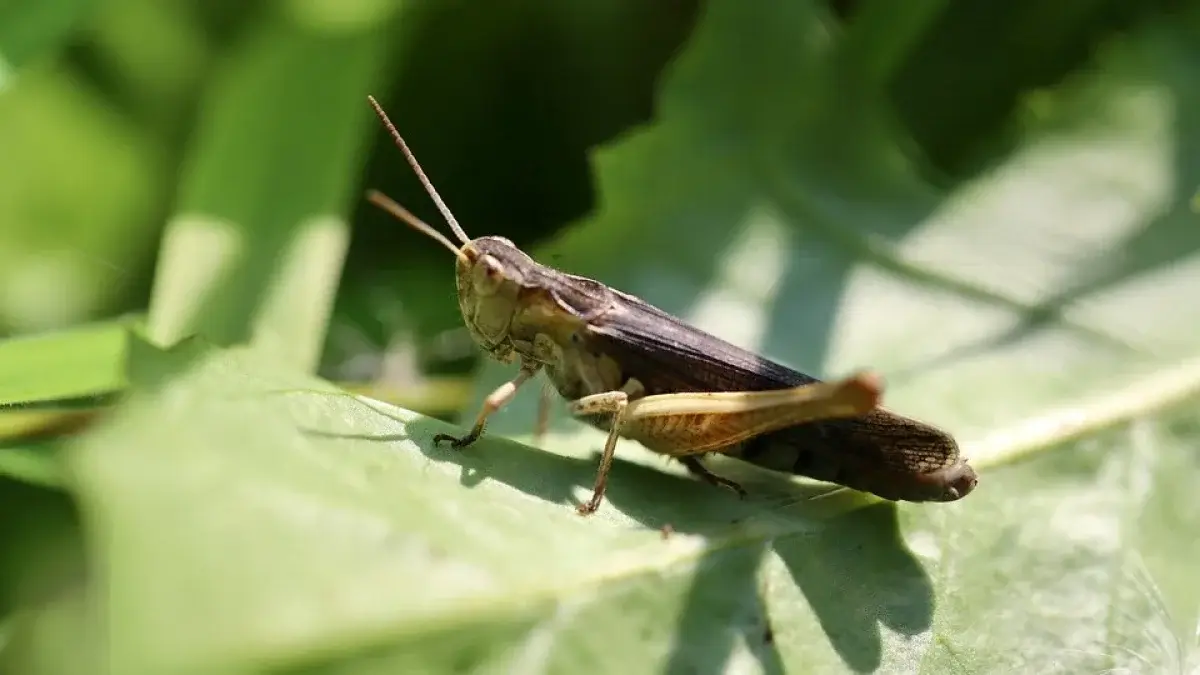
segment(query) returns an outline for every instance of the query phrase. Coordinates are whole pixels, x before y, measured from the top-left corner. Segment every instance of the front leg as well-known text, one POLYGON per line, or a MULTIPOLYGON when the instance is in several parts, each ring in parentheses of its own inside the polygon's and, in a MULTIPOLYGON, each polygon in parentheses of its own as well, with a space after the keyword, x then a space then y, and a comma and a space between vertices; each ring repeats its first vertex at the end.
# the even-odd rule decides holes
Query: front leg
POLYGON ((439 434, 434 437, 434 444, 438 445, 443 441, 449 441, 451 446, 456 449, 465 447, 475 442, 482 434, 488 418, 492 414, 500 409, 512 400, 521 386, 536 374, 541 364, 529 361, 522 361, 521 370, 513 379, 497 387, 485 400, 469 434, 460 438, 449 434, 439 434))
POLYGON ((597 510, 603 498, 616 447, 625 418, 631 396, 641 395, 642 387, 636 380, 629 380, 622 389, 583 397, 570 404, 570 413, 575 416, 584 416, 600 414, 612 414, 609 433, 606 439, 594 485, 593 494, 589 501, 576 507, 579 515, 590 515, 597 510))

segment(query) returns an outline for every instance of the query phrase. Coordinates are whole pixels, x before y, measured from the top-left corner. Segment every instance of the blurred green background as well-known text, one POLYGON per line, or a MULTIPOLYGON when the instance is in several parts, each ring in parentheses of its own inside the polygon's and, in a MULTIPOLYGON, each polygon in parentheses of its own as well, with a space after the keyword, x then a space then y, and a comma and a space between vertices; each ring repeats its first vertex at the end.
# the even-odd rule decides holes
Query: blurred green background
MULTIPOLYGON (((587 151, 653 119, 657 84, 664 67, 689 36, 701 4, 688 0, 649 3, 608 1, 568 7, 550 2, 214 2, 7 2, 0 13, 0 42, 5 54, 0 130, 4 158, 0 218, 4 276, 0 326, 6 335, 19 335, 147 310, 167 222, 202 210, 263 231, 251 240, 266 249, 276 246, 288 214, 321 207, 354 224, 336 295, 336 303, 320 361, 322 374, 360 376, 371 371, 363 354, 378 354, 401 332, 434 360, 471 355, 470 346, 445 333, 459 327, 449 261, 431 244, 362 202, 361 189, 378 186, 433 223, 437 215, 362 101, 368 91, 380 98, 457 214, 473 234, 503 233, 525 248, 536 245, 594 208, 596 197, 587 151)), ((911 151, 934 183, 947 185, 970 176, 1005 143, 1029 96, 1084 65, 1096 46, 1138 20, 1173 4, 1077 0, 1060 3, 924 3, 901 16, 908 25, 865 27, 861 35, 883 41, 872 56, 911 151)), ((862 11, 857 2, 835 2, 824 8, 830 31, 845 31, 862 11)))
MULTIPOLYGON (((685 40, 697 12, 697 3, 599 3, 567 10, 552 3, 367 2, 202 3, 118 2, 5 3, 2 26, 5 55, 3 244, 6 294, 0 316, 6 334, 21 334, 147 310, 156 267, 163 266, 161 237, 169 220, 205 210, 235 221, 231 226, 262 229, 251 236, 255 256, 286 241, 287 215, 323 209, 354 224, 345 262, 328 273, 340 279, 332 324, 320 361, 322 373, 362 375, 362 355, 381 352, 402 331, 439 361, 436 338, 461 324, 452 296, 452 265, 433 245, 362 202, 365 187, 379 187, 436 223, 428 200, 365 106, 367 92, 382 100, 463 222, 477 234, 500 232, 527 247, 591 210, 594 200, 587 150, 652 117, 655 82, 666 62, 685 40)), ((448 361, 474 355, 460 343, 448 361)), ((235 338, 238 326, 220 328, 235 338)))
MULTIPOLYGON (((461 0, 0 0, 0 337, 0 546, 0 669, 4 672, 184 672, 1199 672, 1200 584, 1185 571, 1200 541, 1195 409, 1199 387, 1200 4, 1174 0, 776 2, 461 0), (946 509, 847 502, 835 507, 783 505, 779 496, 732 505, 645 459, 617 471, 610 516, 576 521, 565 485, 590 486, 595 438, 560 422, 546 452, 497 441, 469 458, 446 460, 424 447, 439 423, 467 412, 509 371, 480 363, 454 302, 452 259, 443 249, 363 202, 364 189, 379 188, 434 225, 442 221, 365 101, 378 97, 469 235, 502 234, 551 264, 626 288, 713 331, 815 375, 877 366, 897 385, 890 403, 954 429, 982 471, 980 494, 946 509), (294 420, 389 435, 396 448, 355 437, 321 442, 296 435, 294 420), (393 421, 337 397, 332 382, 400 405, 393 421), (670 522, 683 541, 663 555, 657 528, 670 522), (279 389, 310 392, 307 405, 270 398, 279 389), (79 432, 96 405, 113 414, 79 432)), ((527 441, 534 395, 495 422, 494 432, 527 441)))

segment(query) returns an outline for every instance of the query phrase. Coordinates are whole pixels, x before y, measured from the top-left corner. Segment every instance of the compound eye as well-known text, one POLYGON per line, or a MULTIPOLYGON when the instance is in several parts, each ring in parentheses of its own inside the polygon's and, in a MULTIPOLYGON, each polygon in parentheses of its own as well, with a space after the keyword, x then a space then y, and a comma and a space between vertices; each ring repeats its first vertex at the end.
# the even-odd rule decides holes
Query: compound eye
POLYGON ((494 294, 504 280, 504 271, 501 263, 492 256, 484 254, 477 263, 474 270, 474 285, 477 292, 484 295, 494 294))

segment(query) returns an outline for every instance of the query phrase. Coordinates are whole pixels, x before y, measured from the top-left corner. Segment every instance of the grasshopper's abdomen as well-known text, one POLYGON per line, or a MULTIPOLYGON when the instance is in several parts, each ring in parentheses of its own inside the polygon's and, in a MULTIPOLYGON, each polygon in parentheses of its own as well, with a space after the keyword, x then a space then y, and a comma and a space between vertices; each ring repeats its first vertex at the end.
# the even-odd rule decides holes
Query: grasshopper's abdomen
POLYGON ((839 484, 895 501, 955 501, 974 491, 977 481, 975 472, 960 455, 957 444, 951 436, 938 429, 882 409, 857 418, 808 423, 759 436, 728 450, 724 453, 764 468, 839 484))

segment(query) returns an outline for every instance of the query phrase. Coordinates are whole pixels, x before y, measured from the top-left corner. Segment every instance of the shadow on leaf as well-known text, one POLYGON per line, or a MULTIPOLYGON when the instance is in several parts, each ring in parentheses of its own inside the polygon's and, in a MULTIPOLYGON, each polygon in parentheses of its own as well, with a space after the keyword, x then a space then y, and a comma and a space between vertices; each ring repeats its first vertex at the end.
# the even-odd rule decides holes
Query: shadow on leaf
MULTIPOLYGON (((649 529, 705 537, 706 541, 681 609, 665 673, 722 673, 739 639, 767 673, 784 672, 770 617, 770 594, 759 587, 759 570, 774 552, 815 613, 831 644, 848 667, 867 672, 879 666, 882 652, 880 624, 906 635, 916 635, 930 627, 934 595, 929 577, 902 541, 892 504, 876 504, 864 509, 858 494, 802 483, 733 460, 721 461, 721 472, 742 484, 750 494, 746 500, 695 479, 618 459, 613 466, 605 500, 598 515, 579 520, 582 526, 604 526, 606 510, 614 510, 649 529)), ((471 489, 491 479, 528 495, 568 508, 581 502, 579 496, 590 492, 596 473, 598 452, 589 459, 568 457, 492 436, 478 446, 461 450, 433 446, 432 437, 447 430, 445 423, 425 418, 407 422, 405 435, 343 434, 309 430, 305 433, 327 437, 382 441, 411 440, 430 461, 451 463, 461 467, 460 484, 471 489)), ((636 445, 624 441, 619 451, 630 452, 636 445)))

